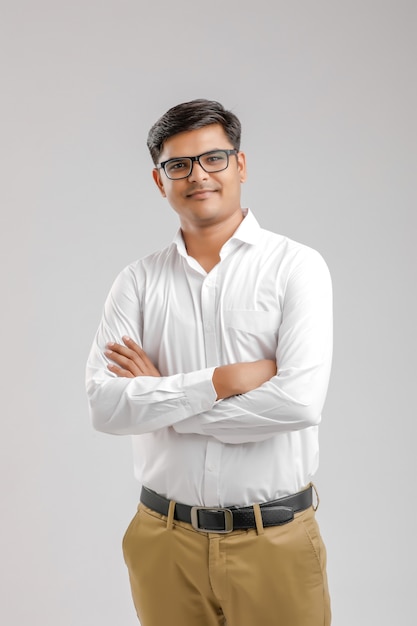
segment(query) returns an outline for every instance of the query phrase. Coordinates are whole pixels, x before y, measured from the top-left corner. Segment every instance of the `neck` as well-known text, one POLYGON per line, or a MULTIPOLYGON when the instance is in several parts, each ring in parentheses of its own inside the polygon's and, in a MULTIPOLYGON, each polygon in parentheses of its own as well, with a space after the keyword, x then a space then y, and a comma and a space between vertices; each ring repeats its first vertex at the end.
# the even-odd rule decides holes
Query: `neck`
POLYGON ((181 223, 181 229, 187 252, 191 256, 196 259, 203 268, 208 272, 220 261, 220 251, 222 247, 230 238, 236 230, 244 217, 240 209, 223 222, 214 224, 208 224, 203 227, 181 223))

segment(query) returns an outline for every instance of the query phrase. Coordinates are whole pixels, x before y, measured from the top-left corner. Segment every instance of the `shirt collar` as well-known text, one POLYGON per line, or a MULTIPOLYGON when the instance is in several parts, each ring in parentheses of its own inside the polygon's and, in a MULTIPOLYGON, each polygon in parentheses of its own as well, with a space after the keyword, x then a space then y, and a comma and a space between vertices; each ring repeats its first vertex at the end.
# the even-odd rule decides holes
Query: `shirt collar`
POLYGON ((241 241, 252 245, 257 243, 261 235, 261 228, 259 224, 254 215, 250 209, 243 209, 242 211, 244 218, 235 232, 230 239, 237 239, 241 241))
MULTIPOLYGON (((257 243, 261 234, 261 227, 250 209, 242 209, 242 211, 244 218, 232 236, 229 241, 237 240, 253 245, 257 243)), ((181 231, 179 228, 172 243, 176 245, 179 253, 183 256, 188 256, 185 246, 181 231)), ((227 245, 227 241, 225 245, 227 245)))

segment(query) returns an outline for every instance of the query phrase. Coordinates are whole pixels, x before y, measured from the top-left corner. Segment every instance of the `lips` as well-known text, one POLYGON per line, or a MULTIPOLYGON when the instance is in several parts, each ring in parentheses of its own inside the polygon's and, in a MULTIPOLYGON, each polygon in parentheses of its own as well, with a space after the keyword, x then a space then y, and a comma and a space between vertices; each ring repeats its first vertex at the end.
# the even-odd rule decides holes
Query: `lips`
POLYGON ((201 188, 193 190, 187 193, 187 197, 199 198, 203 198, 207 197, 212 193, 216 191, 215 189, 211 188, 201 188))

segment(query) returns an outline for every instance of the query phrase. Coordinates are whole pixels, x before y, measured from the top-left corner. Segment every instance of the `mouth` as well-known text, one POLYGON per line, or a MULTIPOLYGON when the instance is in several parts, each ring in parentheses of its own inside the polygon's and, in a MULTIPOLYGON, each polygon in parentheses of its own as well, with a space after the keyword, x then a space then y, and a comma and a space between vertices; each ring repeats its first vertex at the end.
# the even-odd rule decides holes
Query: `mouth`
POLYGON ((211 194, 216 192, 216 190, 211 188, 202 188, 200 189, 196 189, 186 194, 187 198, 200 199, 205 199, 211 196, 211 194))

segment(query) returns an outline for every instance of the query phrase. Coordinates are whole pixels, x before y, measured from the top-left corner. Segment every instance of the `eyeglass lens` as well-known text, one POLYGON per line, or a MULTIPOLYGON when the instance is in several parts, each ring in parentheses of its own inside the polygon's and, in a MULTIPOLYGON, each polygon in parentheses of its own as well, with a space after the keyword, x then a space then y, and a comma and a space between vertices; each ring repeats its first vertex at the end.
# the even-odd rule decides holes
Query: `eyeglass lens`
MULTIPOLYGON (((197 160, 203 169, 207 172, 217 172, 227 168, 228 164, 228 153, 222 150, 217 151, 213 151, 200 155, 197 160)), ((184 158, 172 159, 165 163, 165 171, 168 177, 172 179, 183 178, 188 177, 192 170, 193 159, 186 157, 182 157, 184 158)))

